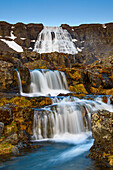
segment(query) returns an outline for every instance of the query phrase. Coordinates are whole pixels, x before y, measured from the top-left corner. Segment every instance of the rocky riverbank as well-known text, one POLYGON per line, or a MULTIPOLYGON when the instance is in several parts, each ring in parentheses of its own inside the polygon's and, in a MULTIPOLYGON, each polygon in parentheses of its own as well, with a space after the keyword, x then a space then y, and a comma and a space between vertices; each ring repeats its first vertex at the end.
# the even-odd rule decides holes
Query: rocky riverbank
POLYGON ((93 114, 92 117, 91 124, 92 130, 92 134, 94 139, 94 143, 90 150, 90 158, 98 160, 102 162, 108 166, 110 167, 111 165, 113 168, 113 113, 105 110, 101 111, 97 111, 99 112, 93 114))

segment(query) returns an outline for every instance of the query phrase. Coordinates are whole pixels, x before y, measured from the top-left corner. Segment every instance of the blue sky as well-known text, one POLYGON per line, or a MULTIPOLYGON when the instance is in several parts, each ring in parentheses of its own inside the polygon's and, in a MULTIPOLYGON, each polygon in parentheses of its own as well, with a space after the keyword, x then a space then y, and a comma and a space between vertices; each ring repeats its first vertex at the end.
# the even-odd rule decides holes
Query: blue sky
POLYGON ((60 26, 61 24, 78 25, 86 23, 102 23, 113 22, 113 0, 0 0, 0 21, 6 21, 12 23, 22 22, 27 23, 42 23, 46 26, 60 26))

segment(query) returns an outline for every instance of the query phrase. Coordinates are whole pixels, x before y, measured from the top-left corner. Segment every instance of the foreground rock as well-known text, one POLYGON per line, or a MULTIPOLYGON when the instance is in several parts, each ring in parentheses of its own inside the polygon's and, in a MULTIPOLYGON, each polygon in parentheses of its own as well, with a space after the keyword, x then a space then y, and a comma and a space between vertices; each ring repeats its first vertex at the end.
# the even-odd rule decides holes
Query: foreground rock
POLYGON ((20 97, 16 96, 18 97, 9 98, 11 99, 2 97, 0 99, 0 136, 0 155, 6 155, 17 154, 19 153, 18 149, 24 148, 31 147, 31 141, 33 133, 33 126, 34 110, 35 108, 44 107, 44 106, 52 104, 52 100, 50 98, 46 97, 30 98, 20 97))
POLYGON ((92 117, 91 125, 92 127, 92 134, 94 139, 94 143, 91 149, 90 150, 90 158, 92 158, 101 161, 107 165, 108 166, 113 166, 113 113, 104 110, 102 111, 98 111, 98 113, 93 114, 92 117))

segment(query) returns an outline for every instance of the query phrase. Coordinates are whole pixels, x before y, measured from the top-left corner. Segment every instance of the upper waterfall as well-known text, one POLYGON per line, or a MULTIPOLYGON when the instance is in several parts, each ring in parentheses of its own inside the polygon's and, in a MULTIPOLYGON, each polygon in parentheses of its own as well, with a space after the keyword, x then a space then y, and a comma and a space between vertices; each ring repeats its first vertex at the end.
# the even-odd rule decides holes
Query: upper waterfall
POLYGON ((76 49, 75 45, 72 40, 72 38, 68 31, 64 29, 61 28, 63 27, 44 27, 44 28, 40 33, 34 47, 34 51, 38 52, 39 53, 45 53, 56 52, 63 53, 74 54, 78 53, 77 49, 76 49))

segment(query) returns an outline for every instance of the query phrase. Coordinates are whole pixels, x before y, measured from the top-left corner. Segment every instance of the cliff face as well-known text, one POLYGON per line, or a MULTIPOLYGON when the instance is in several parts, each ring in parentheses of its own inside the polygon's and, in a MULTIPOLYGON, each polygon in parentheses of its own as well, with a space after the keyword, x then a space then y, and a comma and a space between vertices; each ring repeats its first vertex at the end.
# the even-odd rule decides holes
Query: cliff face
MULTIPOLYGON (((0 78, 1 78, 0 82, 1 88, 0 86, 0 91, 18 91, 18 82, 17 75, 14 69, 19 69, 22 81, 23 88, 25 92, 29 92, 30 78, 28 69, 36 69, 40 68, 45 69, 59 69, 66 72, 69 88, 72 91, 78 92, 78 89, 81 84, 83 84, 85 88, 88 93, 109 94, 113 94, 113 75, 112 77, 113 71, 113 23, 105 24, 106 25, 98 24, 85 24, 83 25, 70 27, 69 25, 61 25, 63 28, 68 30, 72 37, 72 39, 76 46, 79 53, 74 55, 55 52, 51 53, 40 54, 33 51, 35 42, 39 34, 43 28, 43 24, 22 24, 24 23, 11 24, 1 21, 0 24, 0 66, 1 64, 0 73, 0 78), (16 47, 17 51, 10 47, 16 47), (106 90, 110 89, 110 91, 106 90)), ((80 87, 79 92, 82 92, 80 87)))
POLYGON ((9 42, 14 41, 17 45, 21 46, 23 50, 28 50, 32 51, 34 47, 34 44, 40 31, 43 29, 43 24, 32 24, 34 23, 28 24, 19 23, 15 24, 10 24, 6 22, 2 21, 0 23, 0 51, 11 51, 9 52, 13 51, 9 46, 5 43, 7 41, 9 42), (5 41, 2 40, 7 40, 4 42, 5 41))
MULTIPOLYGON (((75 58, 76 58, 75 62, 86 63, 91 63, 100 58, 112 55, 113 53, 113 23, 108 23, 103 25, 101 24, 85 24, 78 26, 71 26, 64 24, 61 25, 62 28, 67 30, 71 35, 76 47, 77 47, 78 53, 75 58)), ((39 33, 40 33, 43 28, 43 24, 22 24, 24 23, 10 24, 6 22, 2 21, 0 23, 0 51, 9 51, 11 52, 15 50, 13 49, 7 45, 6 40, 10 42, 13 41, 22 48, 19 52, 22 52, 22 50, 32 51, 34 49, 34 45, 39 33)))
POLYGON ((100 24, 86 24, 78 26, 70 26, 65 24, 61 25, 63 29, 67 29, 68 31, 71 35, 73 39, 74 42, 75 40, 75 45, 81 50, 82 50, 80 54, 79 55, 87 57, 96 57, 98 56, 100 58, 113 54, 113 23, 109 23, 104 25, 100 24))

